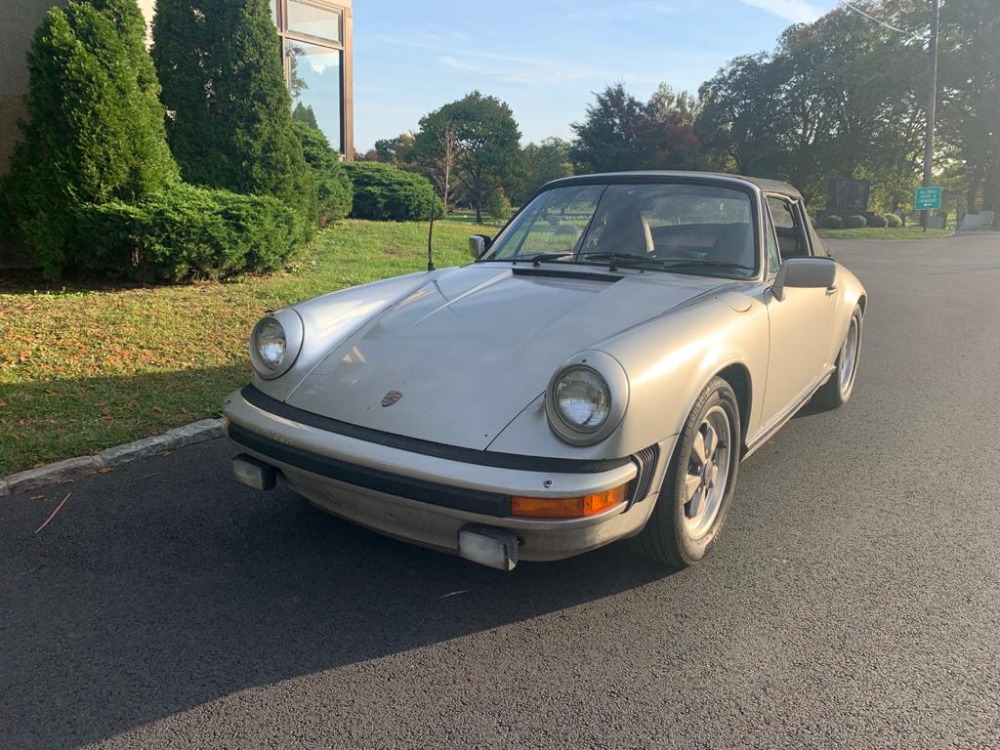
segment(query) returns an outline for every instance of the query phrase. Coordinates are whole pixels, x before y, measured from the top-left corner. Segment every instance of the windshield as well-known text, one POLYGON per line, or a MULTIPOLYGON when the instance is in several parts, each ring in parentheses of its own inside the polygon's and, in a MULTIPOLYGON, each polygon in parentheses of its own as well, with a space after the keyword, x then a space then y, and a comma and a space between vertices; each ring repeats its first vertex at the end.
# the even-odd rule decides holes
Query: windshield
POLYGON ((506 260, 529 259, 578 263, 600 263, 615 267, 632 267, 714 275, 750 277, 757 273, 757 255, 750 196, 740 190, 708 185, 658 183, 567 186, 544 191, 528 204, 496 242, 484 260, 506 260))

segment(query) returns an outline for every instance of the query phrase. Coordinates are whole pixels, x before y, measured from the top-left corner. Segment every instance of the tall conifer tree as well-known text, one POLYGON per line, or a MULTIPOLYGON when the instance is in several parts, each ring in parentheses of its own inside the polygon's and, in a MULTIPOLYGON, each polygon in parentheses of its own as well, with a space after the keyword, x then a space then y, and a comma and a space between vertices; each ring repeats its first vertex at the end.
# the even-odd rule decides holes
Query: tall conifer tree
POLYGON ((13 205, 21 234, 35 250, 38 261, 49 275, 59 275, 64 261, 65 244, 73 231, 73 207, 81 203, 102 203, 112 199, 139 200, 177 182, 179 172, 165 141, 163 109, 156 97, 157 89, 154 71, 145 51, 132 42, 144 27, 134 0, 98 0, 94 3, 76 2, 50 11, 37 29, 28 58, 30 83, 27 101, 29 120, 23 127, 25 137, 12 158, 13 205))
POLYGON ((162 89, 162 99, 168 111, 168 138, 186 181, 243 193, 272 195, 299 209, 310 221, 315 219, 315 194, 301 147, 292 128, 291 101, 284 80, 279 43, 267 0, 159 0, 153 27, 153 55, 162 89))

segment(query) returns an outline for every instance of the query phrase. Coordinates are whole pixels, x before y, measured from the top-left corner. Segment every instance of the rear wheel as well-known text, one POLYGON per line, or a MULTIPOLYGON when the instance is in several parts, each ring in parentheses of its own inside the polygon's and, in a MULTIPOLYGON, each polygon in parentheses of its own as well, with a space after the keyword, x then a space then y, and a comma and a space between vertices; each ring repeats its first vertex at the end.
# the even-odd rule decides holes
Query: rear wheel
POLYGON ((837 359, 835 372, 823 386, 816 392, 811 402, 812 406, 820 410, 830 410, 840 407, 849 400, 853 392, 858 367, 862 336, 862 313, 860 307, 855 307, 847 332, 837 359))
POLYGON ((646 526, 636 539, 636 544, 642 553, 656 561, 673 568, 683 568, 700 560, 710 551, 721 531, 736 482, 740 456, 740 419, 737 399, 730 385, 722 378, 714 378, 699 396, 678 438, 656 505, 646 526))

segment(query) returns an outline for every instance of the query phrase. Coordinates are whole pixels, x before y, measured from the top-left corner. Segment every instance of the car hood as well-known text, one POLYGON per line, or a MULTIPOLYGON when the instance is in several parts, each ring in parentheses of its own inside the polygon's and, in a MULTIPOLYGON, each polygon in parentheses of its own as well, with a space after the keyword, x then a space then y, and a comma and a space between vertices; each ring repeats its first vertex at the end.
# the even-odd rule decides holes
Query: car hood
POLYGON ((300 383, 286 400, 290 405, 348 423, 443 444, 486 449, 510 421, 544 391, 556 368, 572 355, 616 333, 664 313, 726 283, 722 280, 655 273, 627 273, 619 277, 587 271, 568 272, 482 263, 437 275, 380 313, 339 343, 300 383))

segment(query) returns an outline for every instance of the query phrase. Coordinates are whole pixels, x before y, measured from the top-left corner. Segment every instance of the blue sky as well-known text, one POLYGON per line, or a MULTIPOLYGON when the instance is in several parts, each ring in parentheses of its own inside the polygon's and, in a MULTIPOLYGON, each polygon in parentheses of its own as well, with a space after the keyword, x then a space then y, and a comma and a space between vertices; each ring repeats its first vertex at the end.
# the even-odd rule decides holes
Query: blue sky
POLYGON ((780 33, 792 22, 811 20, 837 6, 837 0, 506 0, 499 2, 432 0, 404 3, 398 0, 356 0, 354 7, 355 31, 355 138, 358 151, 370 149, 375 140, 415 129, 421 116, 476 89, 509 103, 520 126, 524 143, 554 136, 571 139, 570 123, 581 120, 596 91, 621 80, 632 93, 645 101, 662 80, 679 89, 695 90, 733 56, 773 49, 780 33))

